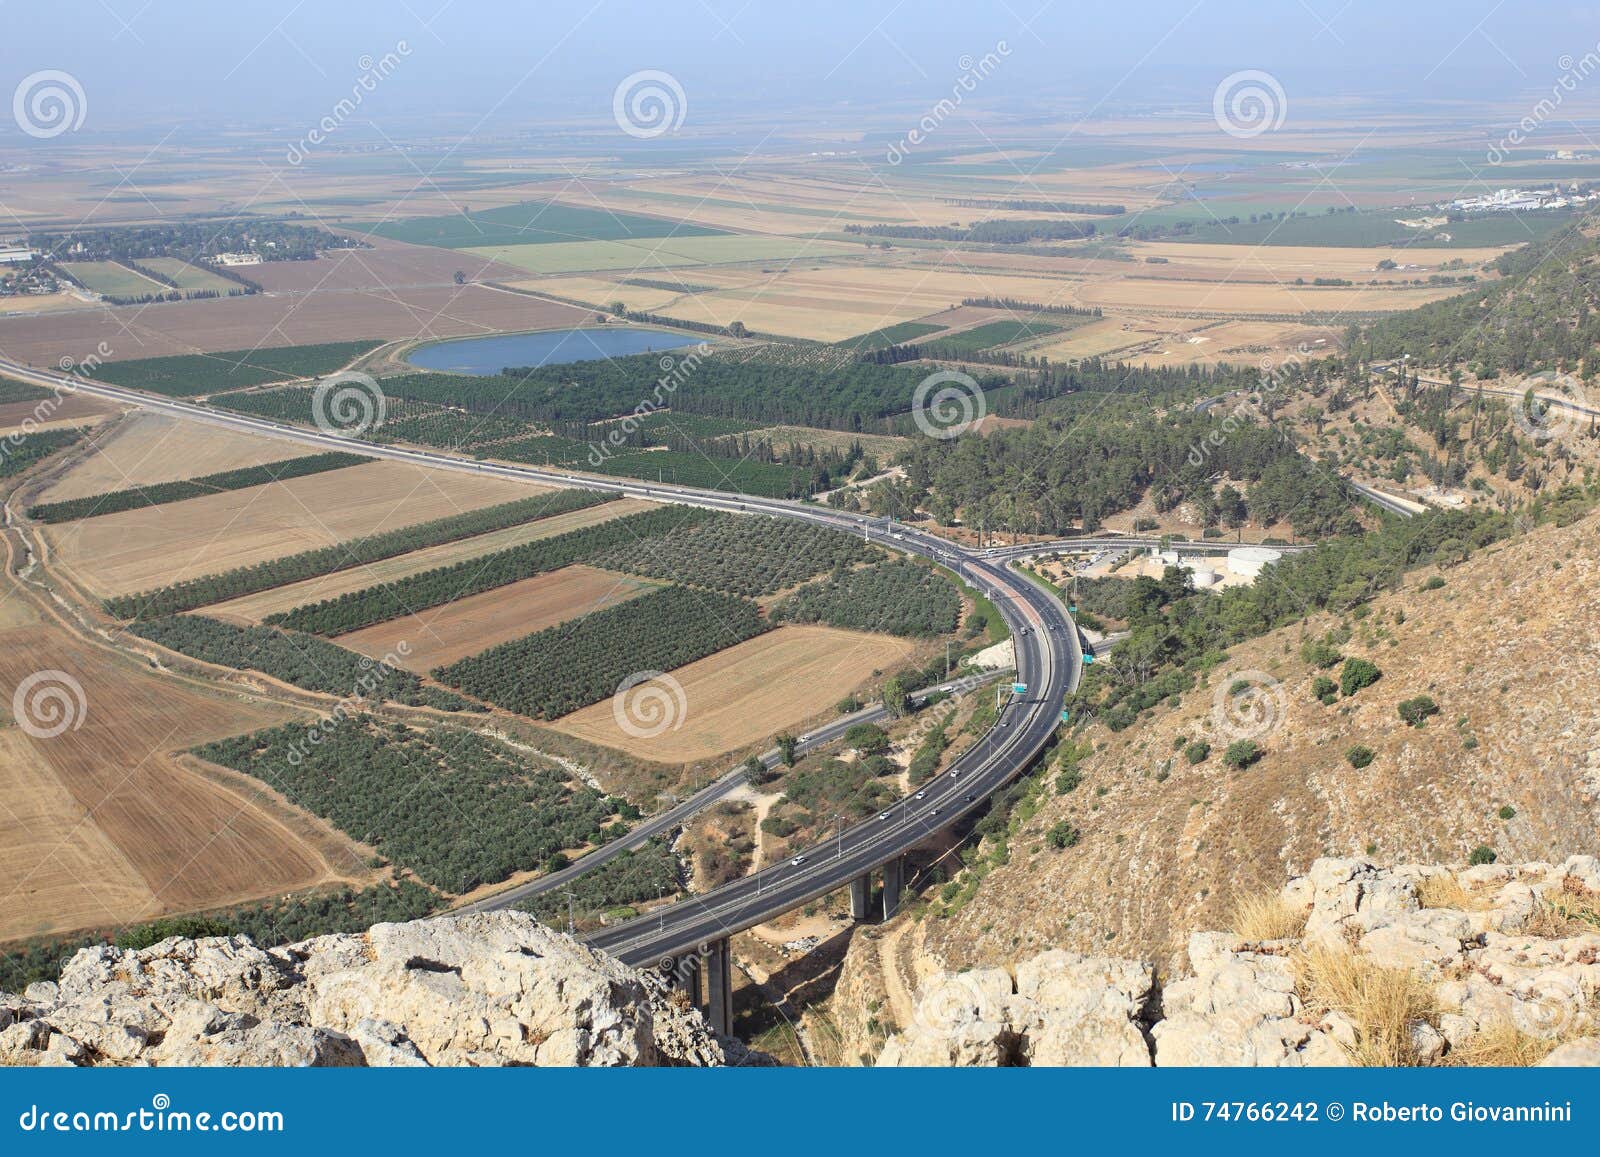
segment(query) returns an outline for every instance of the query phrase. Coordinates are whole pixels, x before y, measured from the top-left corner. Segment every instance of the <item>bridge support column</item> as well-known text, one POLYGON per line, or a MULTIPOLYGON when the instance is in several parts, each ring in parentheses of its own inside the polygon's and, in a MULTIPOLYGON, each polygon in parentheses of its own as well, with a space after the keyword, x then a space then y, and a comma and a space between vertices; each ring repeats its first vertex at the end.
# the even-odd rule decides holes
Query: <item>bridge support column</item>
POLYGON ((724 1035, 732 1035, 733 1017, 733 981, 731 956, 729 940, 725 938, 714 942, 710 945, 708 954, 704 956, 707 985, 706 1013, 713 1030, 724 1035))
POLYGON ((850 886, 851 916, 854 921, 863 921, 868 917, 871 889, 871 874, 867 873, 852 880, 850 886))
POLYGON ((674 987, 683 992, 693 1004, 699 1005, 701 1000, 700 993, 700 959, 697 955, 687 954, 678 957, 674 964, 671 980, 674 987))
POLYGON ((883 865, 884 886, 882 899, 883 919, 887 921, 898 913, 904 889, 904 874, 905 864, 904 857, 895 857, 883 865))

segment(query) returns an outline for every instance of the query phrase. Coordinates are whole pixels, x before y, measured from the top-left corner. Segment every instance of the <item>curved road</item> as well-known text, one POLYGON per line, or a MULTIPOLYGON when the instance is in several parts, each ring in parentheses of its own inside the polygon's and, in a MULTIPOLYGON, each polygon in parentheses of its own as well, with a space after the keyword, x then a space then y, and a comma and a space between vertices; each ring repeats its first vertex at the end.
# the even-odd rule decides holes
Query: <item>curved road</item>
POLYGON ((733 512, 755 512, 862 534, 864 540, 939 562, 987 595, 1010 625, 1015 643, 1018 679, 1028 690, 1007 700, 995 727, 917 795, 897 802, 881 818, 870 820, 789 861, 600 933, 592 941, 632 964, 674 955, 755 925, 843 886, 983 805, 988 795, 1011 781, 1047 743, 1059 725, 1064 697, 1076 689, 1082 670, 1082 649, 1075 625, 1060 602, 997 559, 978 558, 941 538, 878 519, 803 503, 571 473, 553 469, 480 462, 434 451, 376 444, 118 387, 0 359, 0 373, 52 390, 76 392, 210 424, 325 448, 357 450, 369 456, 464 472, 570 486, 733 512))

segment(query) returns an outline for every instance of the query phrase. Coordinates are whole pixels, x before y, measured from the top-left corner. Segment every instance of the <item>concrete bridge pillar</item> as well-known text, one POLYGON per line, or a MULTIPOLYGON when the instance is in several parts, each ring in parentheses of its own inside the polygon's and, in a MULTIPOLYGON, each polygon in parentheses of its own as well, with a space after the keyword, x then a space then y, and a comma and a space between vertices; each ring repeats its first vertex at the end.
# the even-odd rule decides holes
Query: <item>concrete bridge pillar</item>
POLYGON ((724 938, 712 943, 703 957, 706 975, 706 1016, 714 1031, 726 1035, 732 1035, 733 1017, 733 984, 732 965, 729 939, 724 938))
POLYGON ((673 966, 671 980, 674 987, 685 993, 689 1000, 696 1005, 701 1004, 700 983, 700 959, 697 955, 687 954, 677 957, 673 966))
POLYGON ((892 918, 899 910, 904 889, 904 878, 905 862, 904 857, 895 857, 883 865, 884 884, 882 901, 883 919, 886 921, 892 918))
POLYGON ((867 918, 869 909, 872 879, 870 872, 853 879, 850 885, 851 915, 852 919, 858 922, 863 921, 867 918))

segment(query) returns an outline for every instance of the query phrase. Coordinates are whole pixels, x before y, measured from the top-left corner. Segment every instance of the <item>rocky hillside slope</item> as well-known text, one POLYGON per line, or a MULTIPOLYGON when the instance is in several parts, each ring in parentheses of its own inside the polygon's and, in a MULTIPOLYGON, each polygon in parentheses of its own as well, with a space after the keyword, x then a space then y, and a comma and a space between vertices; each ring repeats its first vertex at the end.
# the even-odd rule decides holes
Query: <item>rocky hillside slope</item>
POLYGON ((878 1065, 1167 1065, 1288 1066, 1372 1064, 1600 1064, 1600 861, 1585 855, 1560 865, 1480 866, 1456 872, 1436 867, 1377 868, 1357 859, 1321 859, 1274 898, 1255 905, 1246 926, 1232 933, 1198 932, 1187 943, 1191 972, 1165 979, 1145 961, 1048 950, 1014 966, 928 974, 921 983, 912 1020, 887 1040, 877 1057, 878 1065))
MULTIPOLYGON (((1239 646, 1195 688, 1154 708, 1121 733, 1093 723, 1077 738, 1095 749, 1078 763, 1079 782, 1065 792, 1054 767, 1045 772, 1036 811, 1015 829, 1002 858, 969 899, 934 903, 922 930, 926 951, 937 963, 1009 966, 1047 947, 1139 957, 1172 972, 1180 970, 1191 929, 1228 927, 1239 898, 1270 892, 1323 856, 1362 856, 1381 863, 1463 863, 1481 846, 1507 861, 1549 860, 1595 851, 1600 818, 1600 558, 1600 514, 1564 527, 1540 527, 1442 570, 1413 572, 1399 591, 1382 595, 1361 616, 1322 615, 1239 646), (1338 655, 1375 662, 1382 678, 1325 706, 1313 689, 1318 676, 1340 680, 1342 670, 1303 657, 1304 643, 1328 643, 1338 655), (1401 721, 1399 703, 1425 694, 1440 710, 1418 728, 1401 721), (1242 771, 1225 765, 1226 747, 1249 735, 1264 754, 1242 771), (1075 830, 1077 845, 1058 849, 1048 837, 1063 822, 1075 830), (1365 767, 1352 766, 1351 747, 1371 752, 1365 767), (1203 742, 1210 751, 1191 763, 1189 749, 1203 742)), ((1112 654, 1136 673, 1136 655, 1112 654)))
POLYGON ((710 1066, 745 1060, 741 1046, 715 1038, 698 1012, 655 977, 634 971, 514 911, 373 926, 366 934, 326 936, 266 952, 244 937, 167 940, 137 952, 105 947, 82 950, 66 965, 58 982, 33 984, 21 996, 0 994, 0 1065, 369 1065, 710 1066))

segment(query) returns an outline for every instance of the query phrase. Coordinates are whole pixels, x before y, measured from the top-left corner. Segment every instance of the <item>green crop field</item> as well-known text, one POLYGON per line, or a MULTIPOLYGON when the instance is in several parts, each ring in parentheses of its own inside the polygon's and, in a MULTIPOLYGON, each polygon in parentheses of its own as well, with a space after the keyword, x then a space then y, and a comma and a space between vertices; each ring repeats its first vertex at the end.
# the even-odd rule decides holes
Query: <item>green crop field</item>
POLYGON ((944 326, 912 321, 908 321, 874 330, 833 344, 838 346, 859 350, 879 349, 912 342, 919 338, 942 330, 944 326))
POLYGON ((416 218, 358 226, 377 236, 410 243, 457 249, 471 249, 484 246, 514 246, 594 240, 721 235, 722 231, 658 218, 571 205, 555 201, 530 201, 475 213, 416 218))
POLYGON ((237 283, 228 280, 206 269, 177 258, 163 257, 142 258, 140 264, 173 279, 182 290, 213 290, 224 294, 241 288, 237 283))
POLYGON ((539 274, 623 269, 644 273, 674 266, 688 266, 817 257, 849 252, 846 246, 797 238, 712 235, 690 236, 681 231, 674 236, 647 238, 632 241, 598 240, 549 244, 475 245, 466 251, 539 274))
POLYGON ((1003 320, 988 323, 927 343, 943 351, 962 352, 975 352, 1057 332, 1069 327, 1058 322, 1035 319, 1029 321, 1003 320))
POLYGON ((167 292, 169 288, 115 262, 109 261, 90 261, 86 262, 62 262, 59 267, 92 292, 115 297, 138 297, 146 295, 167 292))
POLYGON ((382 343, 375 341, 352 341, 347 342, 140 359, 105 363, 94 373, 97 380, 169 396, 184 397, 335 372, 382 343))

